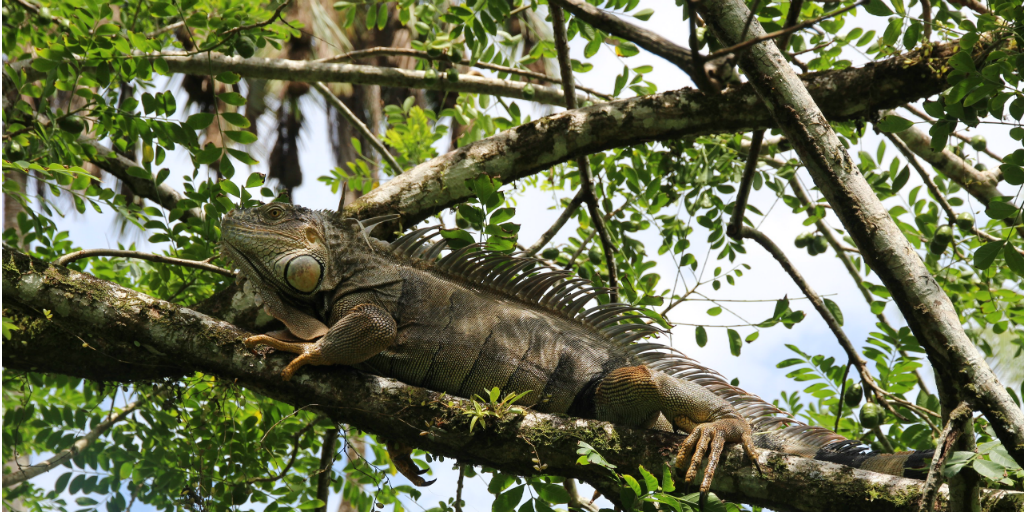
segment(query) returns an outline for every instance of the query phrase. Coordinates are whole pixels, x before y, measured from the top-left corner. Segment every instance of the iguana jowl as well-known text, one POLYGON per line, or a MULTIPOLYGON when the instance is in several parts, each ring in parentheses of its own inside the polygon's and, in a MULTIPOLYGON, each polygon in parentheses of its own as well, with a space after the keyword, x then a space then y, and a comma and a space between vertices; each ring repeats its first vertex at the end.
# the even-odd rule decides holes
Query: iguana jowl
POLYGON ((757 397, 730 385, 720 374, 661 344, 638 341, 658 330, 637 320, 630 305, 606 304, 584 309, 598 293, 586 279, 568 279, 570 272, 541 271, 535 260, 490 253, 472 245, 439 258, 446 242, 429 242, 436 229, 419 229, 389 244, 367 236, 381 218, 360 222, 291 205, 277 203, 228 213, 222 222, 222 248, 246 276, 269 314, 283 322, 288 329, 246 339, 249 349, 261 344, 299 355, 282 372, 286 381, 303 365, 348 365, 415 385, 467 398, 496 386, 506 393, 531 391, 520 403, 542 411, 610 421, 629 426, 685 431, 689 434, 678 452, 677 465, 693 455, 685 479, 692 482, 705 455, 709 462, 699 490, 707 492, 725 442, 738 442, 756 465, 756 447, 897 475, 924 466, 931 452, 876 454, 824 428, 804 425, 757 397))

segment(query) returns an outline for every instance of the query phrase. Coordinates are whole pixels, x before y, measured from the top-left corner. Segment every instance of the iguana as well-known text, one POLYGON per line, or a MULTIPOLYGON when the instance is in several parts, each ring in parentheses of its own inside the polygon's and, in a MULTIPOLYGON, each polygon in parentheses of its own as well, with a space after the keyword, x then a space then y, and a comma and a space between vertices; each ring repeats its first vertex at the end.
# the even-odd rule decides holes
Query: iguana
POLYGON ((663 345, 642 340, 660 331, 634 313, 640 308, 614 302, 588 307, 602 291, 567 271, 544 271, 535 259, 488 252, 477 243, 442 255, 446 240, 434 241, 438 228, 418 229, 388 244, 368 235, 376 225, 395 216, 362 221, 279 202, 229 213, 222 219, 222 251, 237 265, 266 311, 288 328, 244 340, 250 350, 261 344, 298 355, 282 373, 287 381, 304 365, 344 365, 464 398, 498 386, 505 393, 530 391, 520 403, 541 411, 609 421, 629 426, 685 431, 688 435, 677 453, 677 468, 690 458, 684 481, 693 482, 705 454, 709 460, 699 491, 707 493, 725 443, 738 442, 756 466, 756 447, 897 475, 925 467, 931 452, 875 453, 824 428, 802 424, 774 406, 728 383, 720 374, 663 345))

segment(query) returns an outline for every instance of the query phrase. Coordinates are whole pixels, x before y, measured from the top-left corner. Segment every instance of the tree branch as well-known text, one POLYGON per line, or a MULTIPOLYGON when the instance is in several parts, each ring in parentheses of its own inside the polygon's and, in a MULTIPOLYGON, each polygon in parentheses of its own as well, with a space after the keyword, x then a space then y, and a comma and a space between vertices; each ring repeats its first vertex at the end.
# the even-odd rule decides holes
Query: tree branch
MULTIPOLYGON (((471 435, 464 410, 470 402, 341 367, 308 367, 286 383, 279 376, 291 355, 273 354, 262 360, 245 350, 241 341, 251 333, 210 317, 83 274, 35 260, 15 251, 4 251, 3 288, 5 317, 14 309, 22 313, 14 321, 54 324, 78 330, 92 348, 81 347, 82 341, 64 336, 48 336, 46 329, 38 330, 31 343, 22 343, 25 329, 15 331, 12 339, 3 341, 2 361, 7 370, 53 372, 109 381, 139 375, 129 370, 136 365, 160 365, 176 369, 179 374, 200 371, 292 405, 317 410, 333 420, 468 464, 484 465, 523 476, 535 474, 533 458, 538 456, 547 467, 544 473, 582 480, 601 489, 610 486, 607 470, 598 466, 577 464, 577 442, 588 441, 623 472, 636 475, 639 464, 651 469, 670 463, 683 436, 657 431, 620 427, 608 423, 532 412, 507 415, 471 435), (52 320, 34 312, 46 308, 52 311, 52 320), (75 359, 75 365, 62 366, 58 359, 75 359), (53 358, 54 349, 67 357, 53 358), (422 430, 422 425, 440 426, 422 430)), ((845 510, 916 511, 916 498, 920 496, 924 482, 849 468, 825 462, 761 451, 760 466, 766 469, 765 480, 758 476, 737 446, 730 446, 724 453, 711 489, 724 499, 784 510, 845 510)), ((1022 492, 984 491, 994 511, 1017 510, 1024 502, 1022 492)), ((945 506, 945 486, 939 490, 939 504, 945 506)))
MULTIPOLYGON (((346 215, 364 218, 391 213, 400 213, 406 225, 418 222, 473 195, 465 182, 486 175, 506 183, 534 174, 580 154, 591 154, 608 149, 684 136, 743 131, 774 127, 775 123, 749 86, 744 85, 713 98, 689 89, 599 104, 551 115, 473 143, 419 165, 363 196, 345 209, 346 215)), ((943 63, 959 49, 957 43, 948 43, 873 64, 864 68, 808 75, 806 85, 829 119, 836 121, 874 116, 881 105, 899 105, 940 92, 947 87, 941 65, 931 68, 929 63, 943 63), (852 95, 850 90, 873 90, 873 95, 852 95)))
POLYGON ((9 487, 28 480, 57 467, 82 452, 115 424, 129 416, 133 411, 149 400, 141 399, 127 405, 122 411, 108 416, 105 420, 96 425, 84 436, 75 441, 71 447, 62 450, 45 461, 8 474, 4 474, 2 480, 2 487, 9 487))
POLYGON ((580 190, 545 233, 538 239, 536 243, 523 251, 523 255, 533 256, 543 248, 556 235, 578 208, 583 201, 583 192, 580 190))
MULTIPOLYGON (((1017 407, 965 333, 952 304, 892 219, 852 160, 805 86, 788 65, 774 44, 760 43, 741 55, 740 66, 763 101, 768 104, 780 129, 791 143, 868 263, 888 289, 940 376, 955 383, 966 400, 985 414, 999 438, 1015 460, 1024 464, 1024 413, 1017 407), (964 368, 971 368, 972 372, 960 372, 964 368)), ((735 44, 749 11, 741 0, 705 0, 700 3, 703 16, 722 44, 735 44)), ((751 28, 751 36, 757 37, 765 32, 756 21, 751 28)))
POLYGON ((317 476, 317 498, 324 502, 324 506, 319 508, 317 512, 327 512, 327 508, 326 504, 330 493, 332 470, 336 452, 336 443, 339 436, 339 430, 336 425, 326 431, 322 446, 319 472, 317 476))
POLYGON ((157 254, 126 250, 102 249, 87 249, 64 255, 56 261, 57 265, 65 266, 69 263, 83 258, 101 256, 131 258, 182 266, 204 270, 221 274, 232 278, 236 275, 230 270, 213 265, 205 261, 183 259, 157 254))
MULTIPOLYGON (((615 255, 617 251, 613 243, 604 220, 594 189, 593 176, 586 153, 580 153, 575 156, 580 173, 581 187, 580 193, 587 205, 592 221, 601 241, 608 271, 609 298, 610 302, 618 302, 617 277, 615 255)), ((575 92, 575 83, 573 78, 564 18, 561 8, 552 3, 549 7, 551 13, 555 43, 565 96, 566 106, 569 110, 576 109, 575 92)))
POLYGON ((909 149, 926 161, 937 170, 966 190, 970 194, 987 206, 992 200, 1002 196, 996 187, 1002 179, 1002 171, 979 171, 958 156, 944 148, 939 152, 933 151, 931 147, 931 138, 922 130, 916 127, 912 127, 904 131, 896 133, 897 137, 904 142, 909 149))
POLYGON ((374 148, 393 170, 397 176, 403 172, 402 168, 379 139, 377 135, 366 126, 328 87, 321 82, 315 82, 313 86, 325 99, 329 103, 341 113, 344 118, 360 132, 361 132, 374 148))
POLYGON ((962 403, 951 412, 950 417, 943 431, 927 477, 920 502, 920 512, 931 512, 934 508, 939 487, 943 477, 942 473, 946 460, 959 436, 963 433, 966 422, 972 419, 972 410, 966 403, 962 403))

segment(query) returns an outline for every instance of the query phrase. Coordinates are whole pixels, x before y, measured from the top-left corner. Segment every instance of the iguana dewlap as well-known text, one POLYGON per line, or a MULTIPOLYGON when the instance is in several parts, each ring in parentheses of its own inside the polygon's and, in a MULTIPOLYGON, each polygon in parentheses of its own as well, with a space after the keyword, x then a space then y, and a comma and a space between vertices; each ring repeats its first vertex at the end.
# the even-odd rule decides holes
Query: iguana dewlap
POLYGON ((543 272, 535 260, 486 252, 473 245, 439 257, 446 242, 428 243, 437 230, 421 229, 388 244, 367 236, 375 221, 360 222, 287 204, 277 203, 228 213, 222 221, 222 248, 250 281, 267 312, 283 322, 288 329, 246 339, 249 349, 261 344, 298 355, 282 373, 287 381, 304 365, 345 365, 466 398, 497 386, 504 393, 531 391, 520 403, 538 410, 609 421, 629 426, 681 430, 689 434, 680 449, 676 465, 692 457, 685 481, 693 481, 705 454, 709 462, 699 490, 707 492, 725 443, 738 442, 756 465, 755 446, 897 475, 923 465, 930 453, 875 454, 827 429, 803 425, 759 398, 729 384, 721 375, 658 343, 635 342, 658 331, 629 313, 637 309, 620 303, 587 307, 599 293, 584 279, 568 279, 570 272, 543 272))

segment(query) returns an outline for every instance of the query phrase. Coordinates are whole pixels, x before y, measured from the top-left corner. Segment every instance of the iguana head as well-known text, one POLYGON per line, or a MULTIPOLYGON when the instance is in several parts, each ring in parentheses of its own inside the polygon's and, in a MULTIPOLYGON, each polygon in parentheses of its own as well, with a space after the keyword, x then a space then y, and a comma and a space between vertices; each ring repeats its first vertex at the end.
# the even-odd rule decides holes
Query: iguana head
POLYGON ((295 296, 308 297, 319 291, 329 271, 328 245, 326 241, 324 220, 321 213, 298 206, 280 203, 273 203, 259 207, 229 211, 222 220, 221 246, 224 252, 232 259, 245 275, 262 288, 269 288, 295 296))

